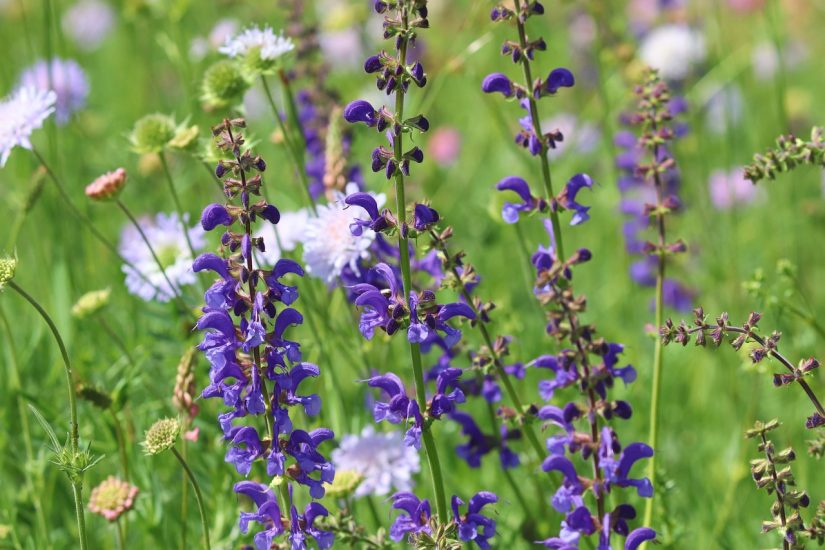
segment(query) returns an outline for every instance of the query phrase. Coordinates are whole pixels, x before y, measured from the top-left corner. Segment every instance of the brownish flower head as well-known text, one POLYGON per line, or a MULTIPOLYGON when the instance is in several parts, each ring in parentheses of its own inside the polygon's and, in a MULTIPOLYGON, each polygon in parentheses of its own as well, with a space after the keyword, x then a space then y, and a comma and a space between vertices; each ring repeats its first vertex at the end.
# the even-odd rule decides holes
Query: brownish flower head
POLYGON ((124 187, 127 177, 126 171, 122 168, 118 168, 117 170, 101 175, 85 188, 85 194, 91 199, 100 201, 114 198, 121 190, 124 187))
POLYGON ((140 491, 137 487, 130 484, 113 476, 109 477, 92 490, 89 501, 89 509, 93 512, 99 514, 109 521, 114 522, 122 515, 133 508, 136 496, 140 491))
POLYGON ((189 424, 198 413, 199 407, 195 400, 197 396, 197 389, 194 372, 197 365, 197 348, 189 348, 180 360, 178 367, 174 392, 172 400, 175 407, 187 420, 189 424))

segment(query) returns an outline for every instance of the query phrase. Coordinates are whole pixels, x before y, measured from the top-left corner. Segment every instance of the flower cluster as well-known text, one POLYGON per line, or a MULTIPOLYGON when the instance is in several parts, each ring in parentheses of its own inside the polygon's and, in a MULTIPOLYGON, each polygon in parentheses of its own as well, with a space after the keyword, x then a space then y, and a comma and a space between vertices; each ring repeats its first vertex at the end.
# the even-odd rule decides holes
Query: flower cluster
POLYGON ((530 39, 527 34, 526 23, 532 16, 544 14, 544 6, 538 1, 516 2, 512 5, 499 4, 491 10, 491 21, 513 21, 517 29, 519 41, 505 40, 500 51, 523 69, 524 83, 516 82, 505 74, 498 72, 487 75, 482 83, 482 91, 486 93, 499 93, 507 99, 517 100, 526 113, 519 121, 520 129, 515 137, 515 142, 540 158, 542 163, 545 196, 541 198, 534 196, 528 183, 523 178, 512 176, 504 178, 496 186, 498 190, 515 193, 521 200, 517 203, 505 202, 502 212, 503 219, 508 223, 517 223, 520 214, 537 211, 550 212, 555 222, 558 212, 573 211, 570 225, 577 225, 589 220, 589 207, 581 204, 576 200, 578 192, 583 188, 592 188, 593 182, 587 174, 578 174, 569 181, 557 196, 552 193, 547 155, 565 138, 560 130, 542 131, 537 101, 548 96, 555 96, 561 88, 569 88, 575 86, 575 78, 571 71, 565 68, 552 69, 545 79, 532 77, 532 65, 536 52, 546 50, 546 44, 543 38, 530 39))
POLYGON ((19 147, 30 150, 32 149, 30 138, 35 129, 39 129, 50 115, 55 112, 55 107, 57 96, 54 91, 44 90, 32 86, 20 88, 9 97, 0 102, 0 119, 3 123, 0 127, 0 167, 4 167, 13 149, 19 147))
POLYGON ((822 127, 814 127, 811 131, 811 136, 809 140, 803 140, 791 134, 781 136, 776 139, 776 147, 762 154, 754 155, 752 163, 745 167, 745 178, 755 183, 764 179, 775 179, 779 173, 788 172, 800 165, 807 164, 821 167, 825 165, 825 132, 822 127))
POLYGON ((54 58, 50 60, 40 60, 24 71, 21 75, 19 84, 20 88, 32 88, 45 92, 54 91, 56 95, 55 118, 58 125, 66 125, 73 114, 84 107, 89 93, 89 86, 88 79, 84 71, 76 61, 54 58))
POLYGON ((631 418, 631 405, 623 400, 610 399, 608 392, 619 379, 626 385, 635 380, 636 373, 632 365, 620 366, 620 356, 624 346, 596 337, 596 327, 583 323, 580 316, 586 309, 586 297, 575 295, 571 282, 573 267, 591 259, 591 252, 581 248, 568 258, 560 259, 552 247, 542 247, 533 258, 537 273, 536 296, 548 309, 547 333, 558 342, 559 352, 553 355, 542 355, 530 363, 531 368, 549 369, 554 377, 540 383, 539 391, 544 399, 556 398, 563 389, 574 389, 582 396, 561 406, 545 405, 538 412, 538 417, 558 432, 547 438, 548 456, 541 465, 544 470, 559 472, 564 480, 552 498, 554 508, 565 515, 559 534, 543 541, 544 546, 550 548, 578 548, 581 538, 598 535, 600 548, 609 548, 613 534, 627 537, 624 548, 636 548, 641 542, 655 538, 655 532, 645 526, 630 532, 628 521, 636 517, 634 506, 612 499, 613 509, 607 510, 607 495, 617 488, 635 488, 639 497, 652 497, 653 489, 649 479, 632 477, 631 470, 636 461, 653 456, 653 449, 643 443, 632 443, 623 447, 612 424, 614 420, 631 418), (583 476, 581 466, 592 461, 592 477, 583 476), (585 499, 589 493, 595 502, 589 505, 585 499), (580 423, 585 429, 576 428, 580 423))
MULTIPOLYGON (((192 265, 195 271, 213 271, 219 278, 205 293, 205 306, 197 327, 207 333, 199 347, 211 364, 210 383, 203 391, 203 398, 221 398, 230 410, 218 417, 229 448, 225 458, 245 477, 259 464, 266 475, 281 478, 282 502, 292 502, 293 483, 306 486, 313 500, 324 497, 324 483, 333 482, 334 468, 318 450, 320 445, 334 436, 329 429, 319 428, 308 432, 294 427, 289 410, 299 405, 309 417, 319 414, 321 404, 318 395, 301 393, 299 387, 305 379, 319 375, 319 367, 302 361, 300 344, 287 338, 287 328, 303 323, 301 313, 290 307, 298 298, 297 289, 281 281, 287 274, 304 275, 301 266, 292 260, 281 259, 270 269, 255 267, 254 253, 265 250, 264 240, 253 233, 253 224, 260 219, 276 225, 281 217, 278 209, 261 197, 262 175, 267 166, 262 158, 243 148, 245 120, 226 120, 213 128, 217 147, 232 157, 218 163, 215 174, 222 179, 227 204, 209 204, 202 213, 201 224, 208 232, 221 225, 227 227, 221 237, 221 255, 210 253, 199 256, 192 265), (263 434, 249 421, 262 416, 268 430, 263 434)), ((332 545, 332 534, 314 527, 314 519, 328 514, 321 504, 312 501, 301 515, 292 503, 289 510, 283 510, 270 486, 253 481, 242 481, 235 485, 235 492, 248 496, 255 504, 257 512, 242 512, 240 522, 241 532, 247 532, 250 522, 257 522, 264 528, 254 536, 259 550, 269 549, 274 538, 286 533, 295 548, 303 548, 309 538, 313 538, 321 549, 332 545)))
MULTIPOLYGON (((630 130, 620 131, 615 137, 615 144, 622 150, 615 160, 622 175, 617 183, 622 194, 621 211, 630 218, 624 223, 623 231, 627 253, 644 256, 630 266, 631 279, 643 286, 655 286, 660 266, 669 255, 686 252, 686 245, 680 240, 670 243, 665 241, 665 221, 667 216, 681 209, 682 204, 677 194, 680 181, 678 168, 669 148, 669 143, 684 132, 684 127, 671 125, 672 118, 686 109, 684 100, 672 97, 667 85, 660 79, 656 71, 649 70, 642 85, 637 86, 635 92, 638 99, 638 110, 621 118, 624 124, 641 127, 638 139, 630 130), (651 220, 658 236, 655 242, 647 240, 639 234, 651 227, 651 220)), ((680 311, 690 311, 695 293, 673 278, 664 278, 663 283, 664 303, 680 311)), ((663 264, 660 273, 664 275, 663 264)))
POLYGON ((820 504, 807 529, 800 514, 800 509, 809 507, 810 501, 807 492, 794 489, 796 483, 790 464, 797 458, 794 450, 790 447, 777 452, 773 443, 765 434, 781 426, 777 420, 772 420, 766 423, 756 421, 753 428, 746 432, 747 439, 758 438, 758 450, 765 456, 750 461, 750 470, 754 481, 758 489, 765 489, 769 494, 775 494, 775 502, 771 507, 772 520, 762 522, 762 533, 777 531, 783 538, 783 549, 804 549, 806 540, 816 540, 821 544, 825 533, 823 523, 825 516, 825 502, 820 504))
POLYGON ((775 331, 766 337, 758 335, 758 324, 762 316, 756 312, 752 312, 745 323, 738 325, 731 324, 727 313, 723 313, 716 318, 715 323, 709 323, 702 308, 698 307, 694 311, 694 319, 691 325, 682 320, 677 326, 670 318, 660 330, 660 335, 665 345, 675 342, 685 346, 693 340, 697 346, 706 346, 710 340, 717 348, 730 335, 729 344, 738 351, 747 343, 755 343, 748 356, 755 364, 771 358, 777 361, 789 372, 773 374, 773 382, 776 388, 796 383, 802 388, 815 408, 815 412, 806 420, 806 427, 810 429, 825 426, 825 409, 804 378, 819 368, 820 362, 814 358, 808 358, 795 365, 777 349, 782 334, 775 331))

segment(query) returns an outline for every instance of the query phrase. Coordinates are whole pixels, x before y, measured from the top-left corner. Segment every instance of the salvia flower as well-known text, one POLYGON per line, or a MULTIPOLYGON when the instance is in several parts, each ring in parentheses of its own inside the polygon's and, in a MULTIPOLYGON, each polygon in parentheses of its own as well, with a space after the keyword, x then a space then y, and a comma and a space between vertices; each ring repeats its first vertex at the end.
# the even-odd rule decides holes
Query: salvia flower
POLYGON ((108 478, 92 489, 89 499, 89 508, 92 512, 103 516, 107 521, 112 522, 116 521, 124 514, 133 508, 139 491, 138 487, 130 484, 113 476, 109 476, 108 478))
POLYGON ((89 90, 89 85, 87 77, 84 71, 76 61, 54 58, 48 61, 40 60, 21 74, 19 86, 24 88, 29 87, 45 92, 54 91, 56 95, 55 116, 58 125, 64 125, 70 120, 71 116, 85 106, 89 90))
POLYGON ((236 483, 235 491, 253 500, 258 512, 241 512, 239 529, 246 534, 252 521, 259 523, 262 529, 253 536, 258 549, 263 550, 271 547, 275 538, 286 534, 294 549, 305 548, 311 537, 321 549, 332 545, 332 535, 317 528, 313 521, 327 513, 321 504, 310 501, 302 515, 298 513, 292 497, 295 484, 306 486, 312 499, 321 499, 325 493, 325 485, 334 482, 334 467, 319 451, 320 446, 334 435, 326 428, 307 430, 295 428, 292 415, 298 406, 309 417, 319 415, 321 403, 318 395, 304 392, 300 387, 304 381, 320 374, 318 366, 303 361, 300 343, 289 338, 289 328, 303 323, 303 316, 290 305, 298 299, 297 289, 281 280, 289 275, 303 276, 305 270, 296 262, 281 257, 269 270, 255 265, 255 253, 267 250, 263 238, 255 236, 253 225, 259 221, 274 225, 281 220, 279 209, 262 198, 261 190, 266 163, 243 146, 245 142, 242 130, 247 125, 243 119, 225 120, 212 129, 217 147, 233 158, 220 161, 216 173, 223 183, 227 203, 207 205, 201 217, 202 226, 208 230, 223 228, 220 255, 212 253, 201 254, 193 263, 194 272, 212 271, 217 279, 206 292, 203 313, 196 326, 205 334, 199 348, 210 363, 210 382, 202 392, 204 398, 220 398, 229 410, 219 415, 218 420, 228 446, 225 458, 242 475, 276 476, 282 490, 287 489, 290 511, 281 509, 271 488, 252 481, 236 483))
POLYGON ((421 500, 411 492, 398 492, 391 497, 393 501, 392 508, 401 512, 394 521, 390 529, 390 536, 395 542, 399 542, 406 537, 416 535, 420 533, 431 533, 430 520, 432 516, 430 504, 427 499, 421 500))
POLYGON ((419 454, 412 448, 404 444, 403 438, 396 432, 379 433, 371 425, 364 427, 360 434, 345 435, 341 440, 339 448, 332 452, 331 457, 336 469, 336 482, 341 471, 352 471, 361 475, 362 479, 354 493, 356 497, 370 495, 382 496, 389 494, 392 489, 399 491, 410 491, 414 484, 413 475, 421 470, 419 454))
POLYGON ((369 386, 381 389, 388 396, 389 401, 376 401, 373 406, 373 415, 376 422, 387 421, 393 424, 399 424, 404 423, 411 424, 406 433, 404 443, 408 446, 420 448, 421 442, 421 431, 424 420, 417 401, 407 395, 406 389, 400 378, 392 372, 365 380, 369 386))
POLYGON ((489 541, 495 534, 496 524, 495 520, 482 515, 481 511, 486 505, 498 502, 498 497, 493 493, 484 491, 476 494, 470 499, 466 514, 461 514, 460 509, 463 502, 459 497, 453 496, 451 500, 452 510, 457 527, 458 536, 462 541, 467 542, 473 541, 481 548, 486 550, 491 547, 489 541))
POLYGON ((19 89, 9 97, 0 102, 0 152, 0 168, 5 165, 14 147, 19 147, 31 150, 32 146, 30 138, 35 129, 39 129, 50 115, 55 112, 55 107, 57 96, 54 91, 41 89, 31 86, 26 86, 19 89))
MULTIPOLYGON (((182 231, 181 224, 176 213, 167 214, 160 213, 153 218, 142 218, 138 220, 148 240, 157 254, 171 283, 178 287, 194 284, 197 279, 191 267, 192 259, 188 246, 186 236, 182 231)), ((129 292, 147 301, 152 300, 167 302, 175 296, 175 289, 169 287, 169 283, 152 255, 151 251, 133 225, 127 225, 122 232, 119 247, 120 254, 132 264, 121 267, 126 276, 126 285, 129 292)), ((205 233, 200 227, 195 226, 187 230, 189 239, 196 251, 203 248, 205 244, 205 233)))

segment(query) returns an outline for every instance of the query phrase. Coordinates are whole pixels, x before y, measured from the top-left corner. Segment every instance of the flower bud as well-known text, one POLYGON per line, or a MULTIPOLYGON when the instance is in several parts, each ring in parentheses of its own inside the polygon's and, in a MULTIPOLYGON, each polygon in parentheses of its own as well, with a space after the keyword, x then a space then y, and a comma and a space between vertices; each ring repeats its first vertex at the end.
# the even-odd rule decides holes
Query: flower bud
POLYGON ((0 258, 0 290, 9 282, 14 278, 17 264, 17 258, 7 257, 5 258, 0 258))
POLYGON ((221 109, 241 103, 243 95, 250 86, 236 63, 228 60, 222 60, 210 66, 205 72, 202 84, 201 97, 207 109, 221 109))
POLYGON ((137 121, 130 136, 130 141, 135 152, 143 154, 146 153, 159 153, 172 141, 176 134, 176 127, 172 118, 166 115, 156 113, 145 116, 137 121))
POLYGON ((127 172, 123 168, 119 168, 112 172, 108 172, 96 178, 93 182, 86 186, 85 191, 86 196, 93 200, 100 201, 109 200, 114 198, 118 195, 125 185, 127 177, 127 172))

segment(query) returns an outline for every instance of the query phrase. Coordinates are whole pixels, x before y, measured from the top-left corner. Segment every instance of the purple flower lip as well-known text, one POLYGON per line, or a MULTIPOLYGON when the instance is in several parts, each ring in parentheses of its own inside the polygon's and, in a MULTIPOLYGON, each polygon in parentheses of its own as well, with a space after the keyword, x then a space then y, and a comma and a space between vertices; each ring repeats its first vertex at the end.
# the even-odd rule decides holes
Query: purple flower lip
POLYGON ((545 83, 545 89, 548 94, 554 94, 562 87, 573 87, 575 83, 575 78, 571 71, 565 68, 556 68, 549 74, 545 83))
POLYGON ((210 231, 219 225, 230 226, 234 220, 233 216, 230 215, 225 206, 215 203, 214 203, 207 206, 203 211, 201 217, 201 224, 204 230, 210 231))
POLYGON ((501 73, 492 73, 483 79, 482 90, 486 93, 500 93, 509 98, 514 94, 513 84, 507 76, 501 73))
POLYGON ((348 122, 353 123, 364 122, 367 126, 371 127, 375 126, 377 122, 376 112, 370 103, 364 100, 355 100, 347 105, 343 112, 343 116, 348 122))

